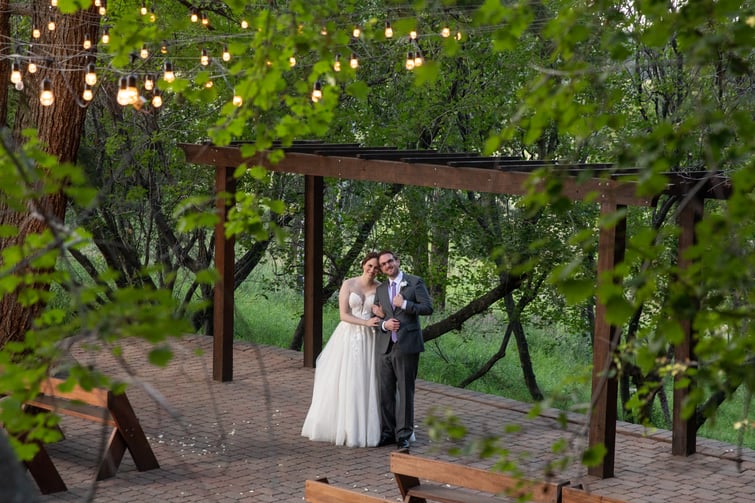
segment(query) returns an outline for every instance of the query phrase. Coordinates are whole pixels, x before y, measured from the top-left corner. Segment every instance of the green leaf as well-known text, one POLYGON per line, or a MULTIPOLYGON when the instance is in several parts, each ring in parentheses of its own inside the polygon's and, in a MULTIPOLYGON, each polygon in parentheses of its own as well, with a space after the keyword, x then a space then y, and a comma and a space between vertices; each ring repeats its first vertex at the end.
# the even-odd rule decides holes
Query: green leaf
POLYGON ((152 349, 149 353, 148 358, 151 363, 157 366, 164 367, 169 363, 173 356, 172 350, 168 347, 159 347, 152 349))
POLYGON ((588 467, 592 467, 597 466, 602 462, 607 453, 607 450, 603 444, 598 444, 594 446, 587 448, 584 452, 582 456, 582 464, 588 467))

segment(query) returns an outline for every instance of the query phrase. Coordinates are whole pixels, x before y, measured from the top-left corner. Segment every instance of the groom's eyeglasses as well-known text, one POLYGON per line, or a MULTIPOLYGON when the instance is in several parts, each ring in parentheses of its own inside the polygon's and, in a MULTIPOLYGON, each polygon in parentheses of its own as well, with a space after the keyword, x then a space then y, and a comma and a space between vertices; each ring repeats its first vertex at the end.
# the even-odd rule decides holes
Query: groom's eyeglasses
POLYGON ((392 258, 388 260, 380 263, 380 266, 383 266, 394 262, 396 261, 392 258))

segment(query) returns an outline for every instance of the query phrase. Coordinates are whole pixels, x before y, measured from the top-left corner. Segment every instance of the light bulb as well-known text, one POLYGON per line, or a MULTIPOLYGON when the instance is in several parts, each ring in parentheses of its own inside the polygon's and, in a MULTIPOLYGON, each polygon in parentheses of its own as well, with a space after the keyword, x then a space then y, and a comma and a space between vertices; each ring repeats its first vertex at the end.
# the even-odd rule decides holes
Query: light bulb
POLYGON ((212 80, 208 80, 204 85, 205 88, 209 89, 213 87, 214 86, 214 82, 212 80))
POLYGON ((148 12, 148 10, 145 2, 142 2, 142 4, 139 11, 142 16, 145 16, 148 12))
POLYGON ((161 44, 160 50, 161 54, 167 54, 168 50, 167 41, 163 40, 161 44))
POLYGON ((86 34, 84 38, 83 47, 86 50, 90 49, 92 45, 91 42, 90 38, 88 34, 86 34))
POLYGON ((153 89, 154 87, 154 78, 151 74, 147 74, 145 77, 144 84, 144 89, 149 91, 153 89))
POLYGON ((36 39, 40 38, 41 36, 41 31, 35 25, 32 30, 32 37, 36 39))
POLYGON ((138 91, 136 87, 136 77, 133 75, 129 75, 128 77, 124 76, 120 78, 119 85, 119 90, 117 96, 117 101, 121 106, 134 105, 139 101, 138 91))
POLYGON ((234 106, 238 107, 242 106, 243 102, 243 100, 241 96, 234 94, 233 99, 232 97, 232 102, 234 106))
POLYGON ((208 26, 209 24, 209 19, 206 13, 203 12, 201 16, 201 24, 204 26, 208 26))
POLYGON ((322 92, 321 85, 320 81, 316 81, 314 85, 314 88, 312 93, 311 98, 314 103, 319 102, 322 98, 322 92))
POLYGON ((101 0, 94 0, 94 6, 96 7, 100 7, 102 5, 101 0))
POLYGON ((250 26, 249 25, 247 20, 242 20, 241 23, 241 27, 242 29, 246 29, 250 26))
POLYGON ((147 59, 149 56, 149 52, 147 44, 145 43, 140 51, 140 58, 143 59, 147 59))
POLYGON ((53 7, 57 7, 58 5, 58 0, 51 0, 50 3, 51 6, 53 7))
POLYGON ((162 106, 163 102, 160 90, 156 88, 155 89, 151 102, 152 106, 156 108, 160 108, 162 106))
POLYGON ((393 34, 393 30, 389 21, 386 21, 385 25, 385 29, 384 33, 386 38, 392 38, 394 33, 393 34))
POLYGON ((295 56, 291 56, 290 58, 289 56, 289 63, 290 67, 295 67, 297 62, 295 56))
POLYGON ((462 33, 459 31, 458 31, 455 36, 455 38, 458 42, 459 41, 462 39, 462 33))
POLYGON ((28 65, 27 71, 32 74, 37 72, 37 65, 32 61, 30 61, 28 65))
POLYGON ((358 59, 355 53, 352 53, 350 59, 349 63, 351 68, 353 69, 357 69, 359 65, 358 59))
POLYGON ((231 55, 228 49, 227 45, 223 47, 222 60, 226 62, 230 61, 231 57, 231 55))
POLYGON ((150 8, 149 19, 150 22, 154 23, 156 20, 156 14, 154 10, 154 8, 150 8))
POLYGON ((353 38, 359 38, 361 35, 361 30, 359 26, 354 26, 352 34, 353 38))
POLYGON ((446 26, 444 26, 441 31, 441 35, 442 37, 447 38, 450 36, 450 28, 446 26))
POLYGON ((13 84, 17 84, 21 82, 22 81, 22 77, 20 69, 20 66, 18 62, 13 62, 10 76, 10 80, 13 84))
POLYGON ((341 70, 340 54, 336 54, 335 59, 333 66, 335 72, 340 72, 341 70))
POLYGON ((164 71, 163 80, 169 83, 172 83, 175 79, 175 75, 173 69, 172 63, 168 62, 167 61, 164 65, 164 71))
POLYGON ((107 11, 104 1, 103 4, 99 7, 98 12, 100 16, 105 16, 107 11))
POLYGON ((416 30, 411 30, 409 34, 410 39, 412 40, 416 40, 417 36, 417 34, 416 30))
POLYGON ((327 27, 323 25, 321 28, 320 34, 323 36, 327 36, 328 33, 327 28, 327 27))
POLYGON ((54 21, 50 20, 52 21, 49 21, 47 27, 49 31, 53 31, 56 29, 56 25, 54 21))
POLYGON ((415 65, 414 53, 410 52, 409 51, 405 64, 405 68, 408 70, 413 70, 415 65))
POLYGON ((424 59, 420 51, 416 51, 415 54, 414 60, 414 64, 415 68, 418 67, 422 66, 424 63, 424 59))
POLYGON ((204 47, 201 52, 200 63, 204 66, 210 65, 209 64, 209 56, 206 49, 204 47))
POLYGON ((87 67, 87 71, 85 75, 85 83, 91 86, 95 85, 97 81, 97 76, 95 70, 95 63, 89 63, 87 67))
POLYGON ((196 10, 192 10, 190 17, 191 22, 195 23, 199 20, 199 16, 196 10))
POLYGON ((109 28, 105 28, 102 35, 101 40, 103 44, 108 44, 110 40, 109 28))
POLYGON ((82 96, 83 100, 87 101, 87 102, 92 100, 93 98, 93 93, 92 86, 87 83, 85 83, 84 89, 82 93, 82 96))
POLYGON ((52 86, 51 82, 47 77, 41 82, 40 104, 43 106, 47 107, 51 106, 54 102, 55 98, 52 90, 52 86))

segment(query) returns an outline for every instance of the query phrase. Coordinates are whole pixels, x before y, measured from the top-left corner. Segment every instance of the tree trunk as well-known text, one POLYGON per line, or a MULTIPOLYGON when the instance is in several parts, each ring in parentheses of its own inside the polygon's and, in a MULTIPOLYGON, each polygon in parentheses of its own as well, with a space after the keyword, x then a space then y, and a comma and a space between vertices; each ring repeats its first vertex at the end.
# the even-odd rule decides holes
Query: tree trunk
MULTIPOLYGON (((51 14, 57 25, 55 31, 43 30, 43 38, 38 45, 45 47, 45 56, 39 55, 40 69, 36 74, 27 74, 24 81, 25 89, 19 100, 14 127, 14 138, 17 146, 23 142, 22 131, 28 128, 36 128, 39 139, 47 152, 58 158, 61 163, 74 162, 82 134, 86 109, 79 106, 78 95, 83 87, 84 69, 88 61, 80 49, 85 33, 93 40, 98 40, 99 17, 94 8, 71 15, 61 15, 57 9, 50 9, 48 0, 35 0, 32 5, 33 23, 37 26, 45 26, 51 14), (44 78, 50 79, 55 97, 54 103, 48 107, 41 106, 39 99, 40 86, 44 78)), ((17 236, 0 239, 0 249, 24 243, 29 235, 39 233, 51 228, 50 224, 54 222, 63 223, 67 201, 62 191, 52 194, 40 195, 36 199, 27 201, 25 211, 18 211, 8 207, 6 202, 0 202, 0 225, 9 225, 18 228, 17 236)), ((27 307, 19 303, 18 291, 0 298, 0 347, 10 340, 21 340, 42 308, 39 303, 27 307)), ((8 144, 9 151, 17 151, 17 147, 8 144)))

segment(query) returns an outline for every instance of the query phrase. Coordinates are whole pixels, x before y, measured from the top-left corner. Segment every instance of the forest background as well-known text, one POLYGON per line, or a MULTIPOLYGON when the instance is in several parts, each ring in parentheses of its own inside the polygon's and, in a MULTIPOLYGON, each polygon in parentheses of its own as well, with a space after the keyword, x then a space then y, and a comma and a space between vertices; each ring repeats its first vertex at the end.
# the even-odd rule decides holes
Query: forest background
MULTIPOLYGON (((753 315, 753 185, 753 35, 755 19, 752 2, 478 2, 402 4, 374 2, 266 3, 231 2, 120 2, 103 7, 87 1, 34 2, 20 6, 1 1, 0 31, 4 36, 0 81, 10 82, 18 63, 24 70, 21 82, 6 86, 0 104, 5 123, 0 181, 0 294, 1 393, 7 394, 0 417, 7 427, 54 438, 49 419, 22 417, 11 411, 57 363, 68 345, 86 342, 116 351, 122 337, 141 337, 153 342, 152 363, 163 364, 172 356, 165 340, 189 332, 212 333, 214 189, 212 169, 186 164, 177 143, 245 141, 244 154, 267 151, 276 159, 275 145, 306 139, 455 152, 472 152, 569 163, 600 162, 639 169, 637 192, 657 199, 655 206, 601 217, 594 201, 571 203, 560 196, 556 176, 545 168, 532 175, 551 184, 524 197, 325 179, 325 297, 330 299, 366 251, 391 246, 406 269, 426 278, 438 309, 424 333, 452 385, 469 385, 494 376, 513 339, 521 374, 491 379, 497 389, 520 378, 531 400, 584 409, 586 384, 540 385, 555 367, 572 376, 564 360, 589 363, 596 302, 607 305, 611 324, 621 328, 621 343, 616 355, 622 420, 666 426, 669 386, 695 384, 684 411, 708 429, 722 403, 729 408, 717 425, 737 444, 752 438, 751 397, 755 381, 753 315), (728 201, 708 201, 685 267, 677 264, 677 214, 691 201, 663 193, 666 172, 695 173, 705 181, 727 179, 728 201), (629 235, 626 257, 610 277, 596 277, 597 230, 625 218, 629 235), (696 362, 673 362, 683 323, 691 323, 697 335, 696 362), (39 88, 54 92, 54 104, 46 105, 39 88), (84 83, 93 63, 98 79, 94 85, 84 83), (468 341, 485 341, 469 356, 468 341)), ((239 336, 300 349, 303 335, 299 309, 303 260, 302 178, 241 165, 228 235, 236 238, 239 336), (294 302, 276 318, 292 321, 273 342, 256 330, 273 308, 289 297, 294 302)), ((111 385, 106 375, 75 366, 67 369, 72 378, 91 385, 111 385)), ((29 456, 34 447, 13 443, 20 456, 29 456)))

